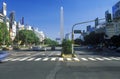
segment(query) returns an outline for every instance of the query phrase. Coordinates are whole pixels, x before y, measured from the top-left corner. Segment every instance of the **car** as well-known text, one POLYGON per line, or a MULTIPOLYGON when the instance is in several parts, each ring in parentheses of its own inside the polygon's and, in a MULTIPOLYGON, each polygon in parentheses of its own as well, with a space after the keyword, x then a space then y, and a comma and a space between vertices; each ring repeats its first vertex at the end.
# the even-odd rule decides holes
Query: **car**
POLYGON ((35 46, 31 48, 33 49, 31 50, 36 51, 46 51, 47 49, 45 47, 35 46))
POLYGON ((95 48, 91 45, 87 46, 87 49, 91 49, 95 48))
POLYGON ((55 50, 55 46, 51 46, 51 50, 55 50))
POLYGON ((120 48, 119 46, 116 50, 116 52, 120 52, 120 48))
POLYGON ((0 62, 1 62, 9 55, 7 51, 0 51, 0 62))

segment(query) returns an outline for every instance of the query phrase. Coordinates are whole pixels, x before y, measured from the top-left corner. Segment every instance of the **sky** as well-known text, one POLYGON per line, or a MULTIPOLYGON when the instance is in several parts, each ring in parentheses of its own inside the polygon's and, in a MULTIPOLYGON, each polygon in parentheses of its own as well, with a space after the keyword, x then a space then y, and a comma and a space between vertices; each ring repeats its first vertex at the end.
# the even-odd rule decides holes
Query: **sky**
MULTIPOLYGON (((64 34, 69 33, 71 32, 72 26, 76 23, 92 20, 93 20, 98 17, 99 18, 104 18, 105 16, 105 11, 108 10, 112 13, 112 6, 120 0, 0 0, 0 7, 2 7, 2 2, 6 2, 7 4, 7 16, 9 16, 10 12, 13 11, 15 12, 15 17, 16 21, 20 21, 20 20, 23 16, 25 20, 25 24, 33 26, 35 28, 39 27, 38 28, 38 29, 44 32, 46 36, 52 39, 59 38, 60 36, 60 7, 63 6, 64 10, 64 34)), ((84 30, 86 29, 86 26, 91 24, 94 25, 94 23, 89 23, 87 24, 79 25, 75 27, 75 29, 84 30)))

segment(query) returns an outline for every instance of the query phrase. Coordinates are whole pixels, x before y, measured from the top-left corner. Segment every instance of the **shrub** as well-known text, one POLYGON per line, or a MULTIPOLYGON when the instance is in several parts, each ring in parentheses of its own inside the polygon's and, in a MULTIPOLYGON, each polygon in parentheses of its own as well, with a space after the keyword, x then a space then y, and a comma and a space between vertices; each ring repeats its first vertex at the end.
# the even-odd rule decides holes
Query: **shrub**
POLYGON ((72 41, 68 40, 63 40, 62 45, 62 54, 72 54, 72 41))

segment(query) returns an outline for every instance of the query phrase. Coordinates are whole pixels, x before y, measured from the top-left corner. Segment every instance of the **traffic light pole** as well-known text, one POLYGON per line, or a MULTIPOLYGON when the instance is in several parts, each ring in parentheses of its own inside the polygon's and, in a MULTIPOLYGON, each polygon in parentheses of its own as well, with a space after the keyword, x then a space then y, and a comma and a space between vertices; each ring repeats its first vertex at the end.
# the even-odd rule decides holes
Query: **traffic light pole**
MULTIPOLYGON (((95 20, 91 20, 89 21, 77 23, 72 26, 72 54, 74 54, 74 27, 78 25, 87 23, 94 22, 95 22, 95 20)), ((100 20, 104 20, 106 18, 101 18, 103 19, 97 19, 100 20)))

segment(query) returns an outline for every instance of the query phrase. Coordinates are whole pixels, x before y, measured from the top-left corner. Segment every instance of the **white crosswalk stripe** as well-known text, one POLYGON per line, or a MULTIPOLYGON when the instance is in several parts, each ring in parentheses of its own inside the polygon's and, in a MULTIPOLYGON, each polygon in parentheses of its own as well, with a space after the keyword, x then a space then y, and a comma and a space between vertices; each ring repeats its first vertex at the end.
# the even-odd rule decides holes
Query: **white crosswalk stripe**
POLYGON ((98 60, 103 61, 105 59, 99 58, 95 58, 98 60))
POLYGON ((120 58, 110 57, 111 59, 116 60, 120 60, 120 58))
POLYGON ((96 59, 92 58, 88 58, 89 60, 96 61, 96 59))
POLYGON ((84 61, 88 61, 88 59, 84 58, 80 58, 84 61))
POLYGON ((41 61, 46 61, 50 58, 45 58, 41 61))
POLYGON ((19 58, 14 58, 16 59, 11 59, 11 61, 17 61, 21 59, 19 58))
POLYGON ((82 61, 102 61, 108 60, 111 61, 109 60, 113 61, 111 60, 115 61, 113 60, 118 61, 120 60, 120 57, 90 57, 86 58, 88 57, 84 58, 86 57, 76 58, 69 58, 55 57, 45 57, 41 58, 37 57, 39 58, 31 57, 20 57, 16 58, 7 58, 2 61, 69 61, 67 62, 72 61, 76 61, 76 62, 81 60, 82 61))
POLYGON ((24 57, 26 58, 19 59, 19 61, 24 61, 28 59, 28 57, 24 57))
POLYGON ((51 61, 55 61, 57 59, 55 58, 51 58, 51 61))
POLYGON ((72 59, 70 58, 66 58, 67 61, 72 61, 72 59))
POLYGON ((59 58, 59 61, 64 61, 63 58, 59 58))
POLYGON ((38 58, 33 61, 39 61, 43 58, 38 58))
POLYGON ((103 57, 103 59, 108 60, 112 60, 112 59, 105 57, 103 57))
POLYGON ((25 61, 31 61, 35 59, 36 58, 30 58, 25 61))
POLYGON ((81 61, 77 58, 72 58, 76 61, 81 61))

